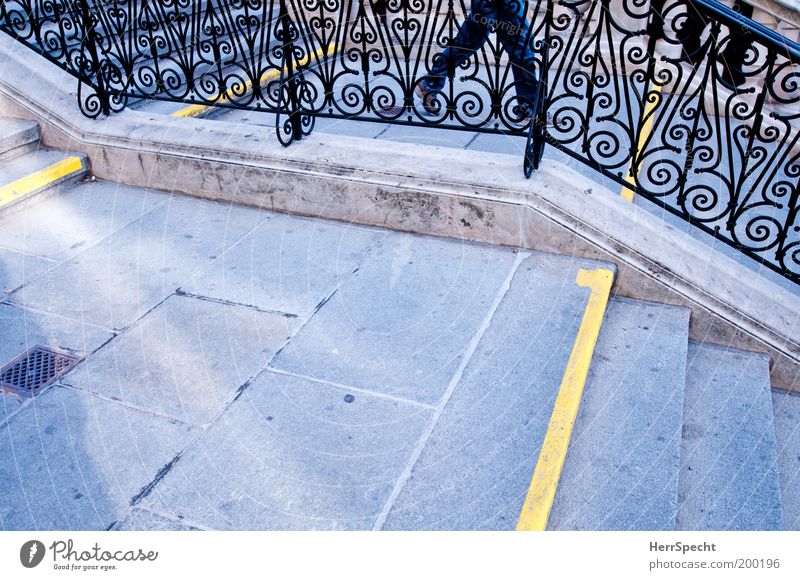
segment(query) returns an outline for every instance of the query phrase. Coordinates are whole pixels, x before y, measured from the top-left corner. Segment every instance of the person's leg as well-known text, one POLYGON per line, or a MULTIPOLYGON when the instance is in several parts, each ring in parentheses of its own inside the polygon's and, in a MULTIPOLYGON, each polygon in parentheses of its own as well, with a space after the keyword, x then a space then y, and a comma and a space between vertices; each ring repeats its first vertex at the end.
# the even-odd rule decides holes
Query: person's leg
POLYGON ((426 91, 440 91, 444 86, 448 75, 457 68, 469 60, 488 38, 494 23, 498 21, 498 13, 495 6, 496 0, 474 0, 469 14, 466 21, 462 24, 456 36, 447 48, 433 57, 431 67, 428 73, 421 81, 426 91))
MULTIPOLYGON (((722 69, 722 79, 734 87, 741 85, 745 80, 745 75, 743 71, 745 57, 752 44, 752 35, 749 34, 739 26, 735 26, 731 28, 728 42, 726 47, 721 55, 722 69)), ((736 0, 732 8, 745 17, 751 19, 754 11, 753 6, 741 0, 736 0)))
POLYGON ((536 72, 536 53, 532 47, 534 40, 531 34, 531 29, 525 13, 526 4, 521 0, 502 0, 501 17, 496 29, 500 41, 509 58, 512 69, 517 97, 520 101, 519 105, 530 114, 535 106, 537 101, 540 85, 536 72))
POLYGON ((685 16, 681 17, 681 27, 676 34, 677 40, 681 43, 683 51, 683 58, 692 64, 696 64, 701 60, 700 39, 703 31, 706 26, 706 21, 699 13, 691 1, 686 2, 686 11, 685 16))

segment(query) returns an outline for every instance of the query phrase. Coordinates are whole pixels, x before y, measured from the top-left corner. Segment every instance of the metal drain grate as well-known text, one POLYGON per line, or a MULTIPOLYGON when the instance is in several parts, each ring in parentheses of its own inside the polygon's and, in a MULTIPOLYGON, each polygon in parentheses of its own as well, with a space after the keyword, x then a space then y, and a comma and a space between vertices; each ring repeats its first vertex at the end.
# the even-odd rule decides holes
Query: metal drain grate
POLYGON ((40 346, 36 346, 0 368, 0 388, 5 391, 26 397, 33 397, 40 391, 71 370, 82 359, 40 346))

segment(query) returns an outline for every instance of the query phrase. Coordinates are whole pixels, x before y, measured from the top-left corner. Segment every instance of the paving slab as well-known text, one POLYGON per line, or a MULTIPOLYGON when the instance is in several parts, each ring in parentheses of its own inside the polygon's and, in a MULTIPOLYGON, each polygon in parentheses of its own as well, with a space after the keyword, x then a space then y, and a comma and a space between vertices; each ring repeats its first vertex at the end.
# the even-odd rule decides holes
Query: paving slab
POLYGON ((108 182, 98 181, 81 184, 56 194, 47 196, 34 203, 24 204, 0 213, 0 246, 26 253, 61 261, 66 260, 136 219, 161 203, 165 203, 170 199, 170 195, 108 182))
POLYGON ((681 431, 690 310, 649 303, 624 300, 612 300, 609 305, 594 354, 547 529, 566 530, 673 530, 675 523, 681 443, 681 431))
POLYGON ((778 465, 780 480, 784 530, 800 530, 800 395, 783 391, 773 391, 772 396, 774 411, 774 423, 777 441, 778 459, 778 465))
POLYGON ((382 528, 412 530, 442 529, 447 530, 514 529, 526 494, 551 414, 556 395, 588 300, 589 289, 575 284, 579 268, 595 269, 599 264, 582 260, 535 253, 521 263, 505 295, 412 470, 389 511, 382 528))
POLYGON ((344 119, 318 117, 315 120, 314 132, 326 133, 334 135, 345 135, 354 137, 371 138, 376 138, 385 132, 390 129, 391 125, 380 122, 356 121, 344 119))
POLYGON ((0 392, 0 423, 4 422, 9 417, 14 413, 17 412, 26 401, 20 397, 0 392))
POLYGON ((266 372, 259 376, 215 423, 192 445, 143 502, 144 506, 154 506, 156 511, 215 529, 237 530, 342 529, 369 529, 392 489, 431 415, 430 409, 396 400, 289 376, 266 372))
POLYGON ((236 109, 219 108, 210 110, 205 116, 208 120, 216 122, 233 123, 247 123, 258 126, 257 132, 267 131, 274 136, 276 129, 276 114, 269 112, 264 112, 236 109))
POLYGON ((108 328, 120 329, 126 327, 159 303, 199 271, 207 267, 226 250, 265 218, 260 210, 235 205, 176 196, 82 253, 52 269, 47 274, 15 293, 11 298, 13 302, 60 314, 76 320, 84 320, 108 328))
POLYGON ((241 386, 258 373, 301 323, 298 319, 210 301, 173 295, 138 323, 99 351, 64 379, 67 384, 145 409, 199 425, 208 423, 233 400, 241 386))
MULTIPOLYGON (((97 349, 113 337, 113 333, 90 325, 47 314, 27 311, 14 305, 0 304, 0 365, 4 365, 34 346, 40 345, 71 352, 83 356, 97 349)), ((0 423, 19 409, 23 403, 29 404, 30 400, 7 394, 0 393, 0 423)))
POLYGON ((83 323, 44 313, 30 311, 11 304, 0 304, 0 364, 4 364, 33 346, 41 345, 85 355, 97 349, 113 337, 113 333, 90 324, 83 323))
POLYGON ((522 156, 525 154, 526 140, 524 137, 513 135, 483 134, 479 134, 470 142, 466 148, 471 150, 522 156))
POLYGON ((62 387, 51 387, 37 397, 0 429, 0 530, 106 530, 127 510, 130 502, 194 436, 193 428, 126 408, 120 404, 62 387))
POLYGON ((318 220, 271 214, 269 219, 229 250, 209 269, 184 286, 186 292, 223 299, 260 308, 309 316, 321 301, 329 296, 343 279, 351 275, 360 264, 372 243, 384 236, 384 232, 318 220))
POLYGON ((451 148, 463 148, 475 138, 475 132, 425 126, 403 125, 393 124, 386 130, 377 135, 376 139, 389 140, 410 143, 416 143, 451 148))
POLYGON ((13 291, 41 275, 56 264, 55 262, 41 257, 28 255, 17 251, 0 248, 0 300, 4 299, 13 291))
POLYGON ((676 529, 696 530, 778 530, 783 528, 775 433, 769 375, 769 360, 764 356, 715 346, 692 343, 689 349, 686 385, 679 509, 676 529))
POLYGON ((430 404, 440 400, 471 339, 478 330, 511 270, 517 255, 511 250, 454 241, 392 233, 377 242, 359 270, 343 282, 335 294, 310 320, 273 362, 272 366, 302 375, 367 389, 430 404))
POLYGON ((113 526, 112 531, 196 531, 199 529, 178 521, 174 521, 149 511, 141 509, 134 508, 120 521, 113 526))

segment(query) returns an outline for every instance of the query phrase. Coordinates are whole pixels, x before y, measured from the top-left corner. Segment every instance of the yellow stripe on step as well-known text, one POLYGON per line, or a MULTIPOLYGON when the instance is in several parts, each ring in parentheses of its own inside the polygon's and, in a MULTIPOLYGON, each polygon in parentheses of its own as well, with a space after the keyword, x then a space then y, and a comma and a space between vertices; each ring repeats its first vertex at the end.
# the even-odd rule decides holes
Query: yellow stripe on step
MULTIPOLYGON (((194 104, 183 108, 173 113, 172 116, 181 117, 197 117, 201 116, 213 108, 216 105, 206 105, 194 104)), ((279 71, 274 69, 266 72, 260 79, 260 85, 262 86, 266 83, 279 78, 282 72, 286 73, 288 72, 288 67, 284 67, 283 71, 279 71)), ((321 48, 316 51, 313 56, 317 58, 334 54, 338 51, 338 43, 332 43, 326 49, 321 48)), ((220 96, 216 103, 218 105, 227 103, 238 96, 232 94, 229 89, 224 95, 220 96)), ((299 60, 293 62, 293 68, 305 66, 310 60, 309 55, 299 60)), ((252 92, 252 80, 247 80, 245 84, 245 94, 252 92)))
MULTIPOLYGON (((645 95, 652 95, 654 100, 647 100, 642 117, 644 123, 638 136, 637 149, 637 155, 640 155, 652 131, 655 115, 654 110, 660 100, 662 86, 651 82, 649 90, 645 95)), ((638 168, 633 168, 633 159, 631 159, 626 176, 626 182, 630 187, 624 186, 621 192, 621 196, 627 201, 633 202, 635 194, 633 188, 635 185, 635 176, 634 171, 638 172, 638 168)))
POLYGON ((549 516, 564 463, 594 350, 597 342, 613 281, 613 272, 603 269, 591 270, 580 269, 577 275, 576 284, 590 289, 589 298, 561 384, 525 502, 517 524, 517 531, 541 531, 546 529, 549 516))
POLYGON ((72 156, 25 177, 19 179, 11 183, 0 187, 0 206, 5 205, 28 194, 43 188, 73 173, 80 172, 84 167, 81 158, 72 156))

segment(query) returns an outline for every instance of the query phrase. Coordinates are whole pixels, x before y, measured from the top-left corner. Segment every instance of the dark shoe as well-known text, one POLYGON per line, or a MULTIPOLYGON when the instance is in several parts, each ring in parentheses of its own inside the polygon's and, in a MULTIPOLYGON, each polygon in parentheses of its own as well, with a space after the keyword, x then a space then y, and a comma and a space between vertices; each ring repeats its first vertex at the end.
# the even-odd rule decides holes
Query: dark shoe
POLYGON ((441 109, 441 104, 437 101, 436 94, 438 91, 432 90, 427 87, 424 80, 417 84, 414 91, 416 95, 420 97, 423 107, 427 114, 432 115, 437 115, 441 109))
POLYGON ((733 67, 729 67, 725 60, 721 58, 721 78, 724 84, 730 89, 734 90, 744 84, 746 78, 741 69, 733 67))
MULTIPOLYGON (((512 125, 520 129, 525 129, 529 127, 533 119, 533 115, 530 107, 524 105, 520 105, 511 110, 515 117, 516 118, 510 120, 512 125)), ((554 127, 553 117, 548 111, 545 116, 545 128, 550 129, 554 127)))

